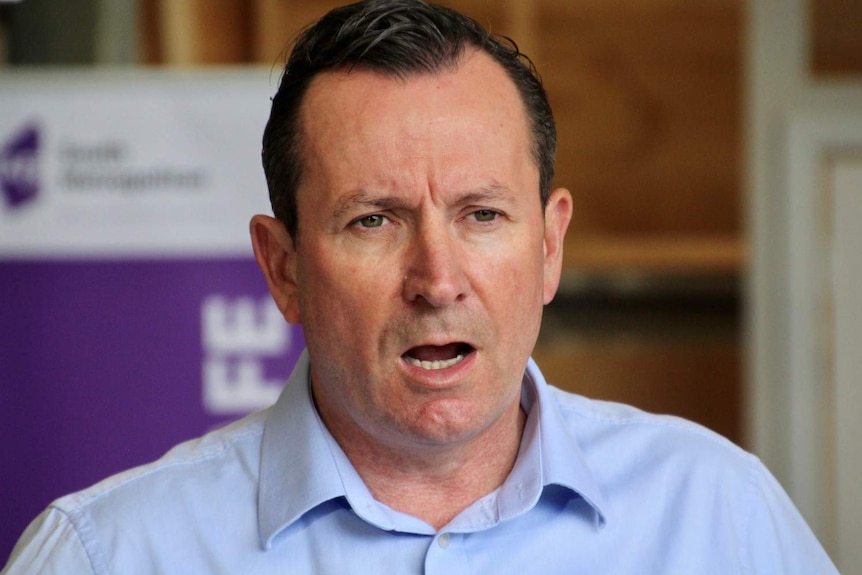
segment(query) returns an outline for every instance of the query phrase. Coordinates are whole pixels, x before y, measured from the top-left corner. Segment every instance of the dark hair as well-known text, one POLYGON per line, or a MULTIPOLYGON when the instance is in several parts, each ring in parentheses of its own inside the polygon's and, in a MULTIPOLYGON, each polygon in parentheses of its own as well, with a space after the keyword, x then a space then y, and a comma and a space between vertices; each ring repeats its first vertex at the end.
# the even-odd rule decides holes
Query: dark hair
POLYGON ((476 21, 450 9, 418 0, 367 0, 332 10, 299 35, 286 64, 264 133, 262 158, 274 216, 283 222, 292 239, 297 241, 298 227, 296 195, 303 173, 300 109, 304 96, 314 76, 329 70, 358 69, 372 70, 402 78, 419 73, 431 73, 456 67, 466 47, 474 47, 486 53, 502 66, 519 91, 532 129, 532 153, 539 170, 539 190, 542 206, 546 205, 553 180, 556 143, 556 127, 546 94, 534 65, 510 39, 494 37, 476 21))

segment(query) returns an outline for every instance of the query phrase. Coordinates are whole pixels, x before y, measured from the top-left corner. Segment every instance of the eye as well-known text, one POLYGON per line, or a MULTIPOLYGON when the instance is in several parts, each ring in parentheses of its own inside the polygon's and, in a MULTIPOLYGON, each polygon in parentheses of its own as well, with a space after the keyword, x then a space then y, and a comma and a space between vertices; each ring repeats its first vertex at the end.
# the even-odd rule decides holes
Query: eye
POLYGON ((473 211, 473 215, 478 222, 490 222, 496 219, 500 215, 499 212, 489 209, 481 209, 474 212, 473 211))
POLYGON ((365 216, 357 220, 356 223, 363 228, 376 228, 382 226, 386 220, 385 216, 378 214, 370 214, 372 215, 365 216))

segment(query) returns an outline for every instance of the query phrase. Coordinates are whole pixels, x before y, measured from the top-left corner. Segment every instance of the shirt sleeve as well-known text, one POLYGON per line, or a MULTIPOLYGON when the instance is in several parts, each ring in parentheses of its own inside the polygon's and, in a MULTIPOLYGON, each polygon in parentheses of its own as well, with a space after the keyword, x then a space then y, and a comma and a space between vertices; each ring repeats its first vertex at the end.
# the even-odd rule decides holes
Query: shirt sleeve
POLYGON ((49 508, 34 520, 23 533, 13 550, 7 563, 0 575, 93 575, 95 571, 76 530, 65 514, 53 508, 49 508))
POLYGON ((753 469, 752 484, 752 496, 747 541, 748 573, 755 574, 808 575, 838 575, 837 569, 787 494, 770 472, 758 461, 753 469))

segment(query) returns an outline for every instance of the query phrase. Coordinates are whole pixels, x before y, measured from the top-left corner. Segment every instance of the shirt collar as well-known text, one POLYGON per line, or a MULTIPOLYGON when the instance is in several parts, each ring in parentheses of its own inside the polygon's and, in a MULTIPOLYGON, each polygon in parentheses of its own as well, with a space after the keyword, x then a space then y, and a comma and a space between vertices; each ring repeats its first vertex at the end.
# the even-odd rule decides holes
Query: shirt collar
POLYGON ((321 426, 311 395, 309 384, 309 361, 307 351, 303 351, 282 393, 268 415, 262 439, 258 504, 259 531, 263 548, 269 548, 275 535, 311 509, 327 501, 344 495, 344 488, 321 426))
MULTIPOLYGON (((533 424, 538 427, 538 439, 539 449, 533 450, 529 464, 535 469, 541 469, 541 486, 556 485, 566 488, 579 495, 595 512, 599 525, 605 525, 607 505, 595 477, 587 463, 582 450, 571 428, 565 423, 552 387, 548 385, 538 366, 531 358, 528 363, 524 379, 522 405, 531 402, 528 421, 533 420, 537 422, 533 424)), ((517 463, 512 475, 518 471, 517 463)), ((525 440, 528 438, 525 428, 525 440)), ((522 452, 525 447, 522 442, 522 452)), ((541 494, 535 494, 536 499, 541 494)))
MULTIPOLYGON (((371 495, 319 418, 311 396, 309 380, 309 358, 306 350, 300 357, 284 390, 268 415, 262 442, 258 515, 260 537, 263 548, 269 548, 275 535, 314 507, 338 497, 346 497, 357 514, 384 529, 393 529, 391 518, 380 506, 373 505, 371 495)), ((544 485, 556 485, 569 489, 584 499, 595 512, 600 524, 604 524, 606 507, 597 483, 586 463, 579 445, 565 424, 550 389, 537 365, 529 359, 522 389, 522 405, 528 416, 518 457, 511 473, 497 494, 497 521, 508 520, 528 511, 539 501, 544 485)))

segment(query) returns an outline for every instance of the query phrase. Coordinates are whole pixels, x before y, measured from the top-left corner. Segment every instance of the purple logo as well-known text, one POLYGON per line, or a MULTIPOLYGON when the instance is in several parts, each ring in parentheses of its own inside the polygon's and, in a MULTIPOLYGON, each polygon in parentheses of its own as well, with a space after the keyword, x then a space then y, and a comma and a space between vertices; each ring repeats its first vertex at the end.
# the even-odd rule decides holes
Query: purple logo
POLYGON ((19 207, 35 199, 39 191, 38 161, 40 144, 40 132, 37 125, 34 123, 26 125, 9 139, 0 151, 0 188, 8 206, 12 208, 19 207))

